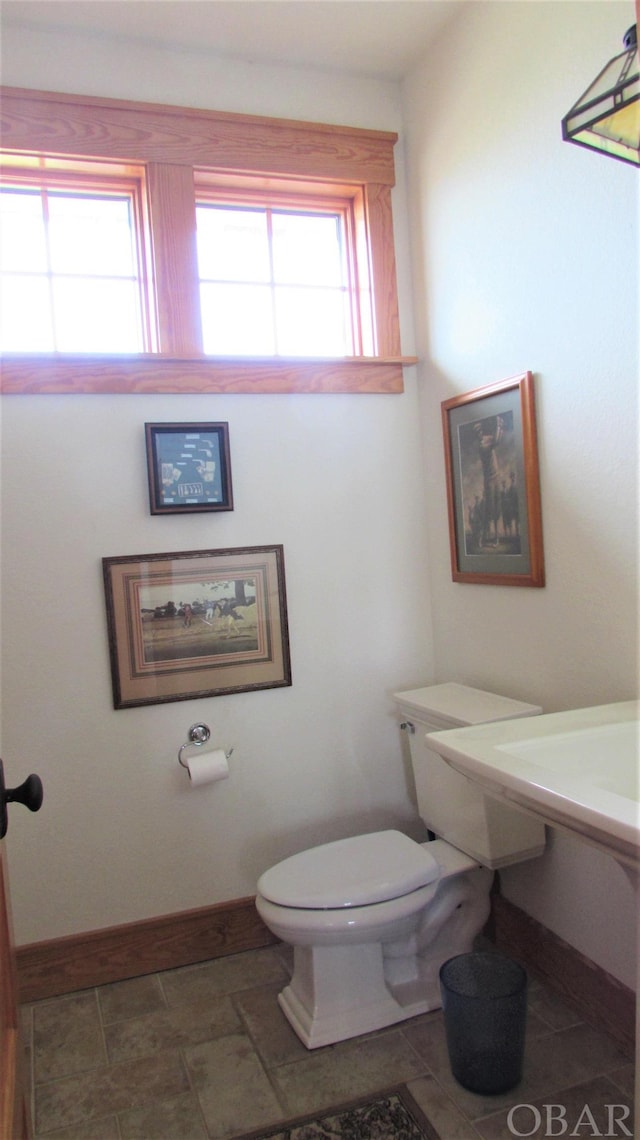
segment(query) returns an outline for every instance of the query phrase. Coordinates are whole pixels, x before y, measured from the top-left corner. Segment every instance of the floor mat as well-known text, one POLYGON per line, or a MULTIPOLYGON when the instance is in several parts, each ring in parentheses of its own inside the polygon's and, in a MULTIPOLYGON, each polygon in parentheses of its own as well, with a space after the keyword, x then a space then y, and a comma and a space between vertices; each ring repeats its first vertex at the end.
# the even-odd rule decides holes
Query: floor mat
POLYGON ((368 1098, 356 1101, 238 1136, 233 1140, 441 1140, 437 1132, 413 1098, 406 1087, 402 1085, 368 1098))

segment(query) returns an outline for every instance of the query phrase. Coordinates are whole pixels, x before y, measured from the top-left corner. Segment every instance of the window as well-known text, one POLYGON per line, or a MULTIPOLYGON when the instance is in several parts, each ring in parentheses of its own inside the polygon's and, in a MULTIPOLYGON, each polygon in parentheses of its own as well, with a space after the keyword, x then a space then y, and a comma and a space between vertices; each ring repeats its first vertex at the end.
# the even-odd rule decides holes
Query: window
POLYGON ((221 203, 201 201, 196 204, 197 240, 204 353, 306 356, 346 356, 355 354, 354 325, 348 253, 349 232, 344 214, 329 205, 325 211, 286 208, 275 205, 221 203))
POLYGON ((400 348, 391 209, 394 135, 389 133, 8 88, 3 88, 3 169, 1 201, 12 235, 0 264, 7 285, 8 317, 3 333, 3 392, 150 391, 175 392, 401 391, 403 358, 400 348), (23 350, 25 334, 18 313, 27 303, 41 330, 37 354, 23 350))
POLYGON ((75 188, 66 175, 61 179, 41 173, 28 179, 26 172, 21 177, 6 177, 0 189, 0 347, 3 352, 18 351, 102 353, 106 352, 139 353, 151 346, 142 265, 142 238, 139 183, 106 184, 105 179, 83 179, 85 189, 75 188))

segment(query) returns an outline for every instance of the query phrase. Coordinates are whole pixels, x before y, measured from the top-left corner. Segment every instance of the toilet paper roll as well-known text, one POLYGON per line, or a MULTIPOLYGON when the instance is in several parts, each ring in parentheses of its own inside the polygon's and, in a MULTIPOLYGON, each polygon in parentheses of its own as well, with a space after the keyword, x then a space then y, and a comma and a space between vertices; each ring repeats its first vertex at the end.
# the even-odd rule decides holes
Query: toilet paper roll
POLYGON ((224 779, 229 776, 229 766, 227 756, 224 750, 217 749, 204 752, 195 753, 190 757, 186 758, 185 763, 188 770, 192 786, 199 786, 224 779))

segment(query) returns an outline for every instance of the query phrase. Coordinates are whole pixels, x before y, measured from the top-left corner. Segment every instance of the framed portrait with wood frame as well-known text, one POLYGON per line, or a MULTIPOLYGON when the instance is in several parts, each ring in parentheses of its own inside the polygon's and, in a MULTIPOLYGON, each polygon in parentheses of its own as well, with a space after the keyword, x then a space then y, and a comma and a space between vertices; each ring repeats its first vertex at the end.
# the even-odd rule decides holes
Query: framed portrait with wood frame
POLYGON ((150 514, 170 514, 233 510, 233 501, 228 423, 145 423, 145 430, 150 504, 150 514))
POLYGON ((533 374, 528 372, 447 400, 441 404, 445 457, 452 577, 454 581, 495 585, 541 587, 545 585, 540 490, 533 374))
POLYGON ((102 559, 114 709, 207 697, 291 685, 291 676, 283 549, 280 545, 112 557, 102 559))

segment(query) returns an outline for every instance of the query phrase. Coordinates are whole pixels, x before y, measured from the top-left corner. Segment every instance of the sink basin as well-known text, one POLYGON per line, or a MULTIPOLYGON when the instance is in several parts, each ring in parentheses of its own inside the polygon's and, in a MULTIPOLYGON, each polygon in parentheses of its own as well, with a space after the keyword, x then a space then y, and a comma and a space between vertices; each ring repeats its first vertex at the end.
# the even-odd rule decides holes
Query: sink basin
POLYGON ((433 733, 428 738, 430 746, 458 771, 480 785, 490 795, 508 801, 553 826, 560 827, 597 846, 627 866, 640 869, 640 702, 631 701, 433 733))
POLYGON ((629 764, 629 757, 638 755, 638 724, 634 721, 625 721, 614 724, 556 734, 542 739, 531 739, 498 746, 498 750, 510 756, 524 760, 540 768, 558 775, 578 780, 634 801, 638 800, 640 773, 637 764, 629 764))

